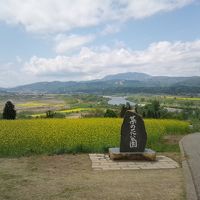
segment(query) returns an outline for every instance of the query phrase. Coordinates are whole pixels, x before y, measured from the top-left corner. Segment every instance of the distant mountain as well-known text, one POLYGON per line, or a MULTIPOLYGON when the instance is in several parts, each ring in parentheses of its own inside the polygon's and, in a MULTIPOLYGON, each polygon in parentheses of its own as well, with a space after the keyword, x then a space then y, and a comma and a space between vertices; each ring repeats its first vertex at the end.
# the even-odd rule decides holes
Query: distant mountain
POLYGON ((178 82, 173 86, 186 86, 195 87, 199 87, 200 85, 200 77, 196 76, 192 77, 188 77, 184 80, 178 82))
POLYGON ((59 94, 64 93, 87 93, 104 94, 127 93, 148 93, 157 94, 161 93, 168 94, 193 94, 197 95, 200 94, 200 77, 194 76, 196 77, 178 77, 156 76, 151 76, 147 74, 141 73, 124 73, 120 74, 110 75, 98 80, 77 82, 73 81, 67 82, 61 82, 57 81, 51 82, 41 82, 20 86, 5 90, 9 92, 20 93, 55 93, 59 94))
MULTIPOLYGON (((165 87, 166 86, 170 86, 177 83, 186 81, 191 79, 192 81, 195 77, 176 77, 160 76, 153 76, 143 73, 131 72, 129 73, 122 73, 113 75, 109 75, 103 78, 102 80, 106 81, 109 80, 134 80, 141 81, 147 84, 148 86, 149 84, 152 86, 161 86, 165 87)), ((196 77, 196 78, 200 78, 198 77, 196 77)))
POLYGON ((51 82, 39 82, 31 84, 24 85, 16 87, 9 89, 10 92, 16 92, 29 93, 33 92, 38 93, 42 92, 44 93, 48 93, 52 91, 55 91, 57 93, 56 91, 63 90, 68 87, 72 87, 76 86, 76 82, 66 82, 55 81, 51 82))
POLYGON ((6 89, 2 88, 0 88, 0 93, 5 93, 6 91, 6 89))
POLYGON ((103 78, 102 80, 106 81, 109 80, 133 80, 144 81, 149 79, 153 76, 148 75, 144 73, 130 72, 128 73, 121 73, 113 75, 109 75, 103 78))

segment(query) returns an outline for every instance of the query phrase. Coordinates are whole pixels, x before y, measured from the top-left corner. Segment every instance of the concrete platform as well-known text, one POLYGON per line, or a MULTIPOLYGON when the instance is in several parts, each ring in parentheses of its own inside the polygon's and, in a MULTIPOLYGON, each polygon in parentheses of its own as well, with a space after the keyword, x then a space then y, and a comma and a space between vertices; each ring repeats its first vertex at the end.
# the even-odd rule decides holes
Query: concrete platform
POLYGON ((143 160, 152 161, 156 161, 156 152, 150 149, 145 149, 145 151, 143 152, 120 152, 120 149, 118 148, 109 148, 109 156, 111 160, 143 160))
POLYGON ((172 169, 179 168, 179 167, 178 163, 173 160, 172 159, 165 156, 157 156, 156 161, 143 161, 139 160, 135 161, 131 160, 111 160, 108 154, 89 154, 90 159, 92 163, 92 169, 95 170, 145 170, 164 169, 172 169))

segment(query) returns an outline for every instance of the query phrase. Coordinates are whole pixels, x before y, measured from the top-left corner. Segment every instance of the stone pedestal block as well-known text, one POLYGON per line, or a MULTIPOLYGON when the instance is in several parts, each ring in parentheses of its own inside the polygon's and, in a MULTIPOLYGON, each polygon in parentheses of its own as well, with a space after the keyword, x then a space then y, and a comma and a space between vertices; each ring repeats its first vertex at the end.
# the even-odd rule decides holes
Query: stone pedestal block
POLYGON ((109 155, 110 159, 115 160, 143 160, 152 161, 156 161, 156 152, 150 149, 148 149, 146 148, 144 152, 120 152, 120 148, 109 148, 109 155))

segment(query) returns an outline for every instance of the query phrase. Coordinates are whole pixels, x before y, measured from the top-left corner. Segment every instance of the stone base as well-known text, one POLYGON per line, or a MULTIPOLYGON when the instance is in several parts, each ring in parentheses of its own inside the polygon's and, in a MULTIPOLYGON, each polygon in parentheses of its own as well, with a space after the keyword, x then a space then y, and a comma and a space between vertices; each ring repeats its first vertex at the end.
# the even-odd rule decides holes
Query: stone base
POLYGON ((109 148, 109 155, 110 159, 115 160, 142 160, 155 161, 156 159, 156 152, 150 149, 145 149, 145 151, 143 152, 120 152, 120 149, 118 148, 109 148))

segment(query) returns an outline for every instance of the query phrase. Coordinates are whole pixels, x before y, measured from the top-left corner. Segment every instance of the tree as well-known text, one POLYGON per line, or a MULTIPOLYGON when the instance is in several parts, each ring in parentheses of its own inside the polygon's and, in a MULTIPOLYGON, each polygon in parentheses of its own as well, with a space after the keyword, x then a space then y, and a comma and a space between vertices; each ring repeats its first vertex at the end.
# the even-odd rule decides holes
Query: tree
POLYGON ((126 110, 126 106, 123 104, 121 108, 120 117, 123 118, 125 114, 126 110))
POLYGON ((132 108, 129 102, 127 102, 125 106, 123 103, 120 114, 121 119, 122 117, 123 119, 127 110, 132 110, 132 108))
POLYGON ((138 113, 138 108, 139 108, 137 103, 136 105, 135 103, 135 112, 138 113))
POLYGON ((161 107, 159 101, 155 100, 153 101, 149 104, 147 104, 143 107, 139 107, 138 105, 137 109, 138 113, 142 115, 143 117, 152 118, 161 118, 161 114, 166 115, 166 111, 161 107))
POLYGON ((161 113, 162 109, 161 110, 160 102, 156 100, 155 99, 152 103, 154 111, 155 118, 160 118, 161 117, 161 113))
POLYGON ((54 118, 55 113, 53 111, 49 110, 46 112, 46 118, 54 118))
POLYGON ((16 112, 14 104, 10 101, 7 101, 4 108, 3 113, 3 119, 12 120, 16 119, 16 112))
POLYGON ((104 117, 109 117, 116 118, 117 116, 117 114, 115 113, 116 112, 110 109, 107 109, 105 115, 104 113, 104 117))

